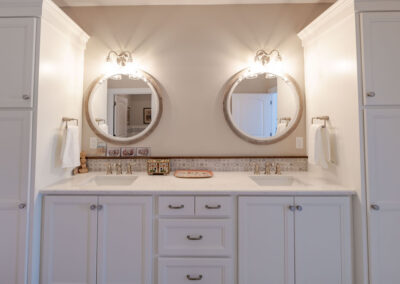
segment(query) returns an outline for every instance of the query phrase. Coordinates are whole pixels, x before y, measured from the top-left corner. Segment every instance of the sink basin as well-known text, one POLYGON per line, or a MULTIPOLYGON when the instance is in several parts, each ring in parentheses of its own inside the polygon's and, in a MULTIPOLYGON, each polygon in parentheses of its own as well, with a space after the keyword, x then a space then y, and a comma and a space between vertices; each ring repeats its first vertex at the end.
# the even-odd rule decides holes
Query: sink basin
POLYGON ((295 179, 291 176, 283 175, 267 175, 263 176, 250 176, 250 179, 254 181, 257 184, 261 186, 289 186, 293 184, 294 180, 295 179))
POLYGON ((137 178, 137 176, 95 176, 88 180, 85 184, 87 184, 99 186, 129 186, 133 184, 137 178))

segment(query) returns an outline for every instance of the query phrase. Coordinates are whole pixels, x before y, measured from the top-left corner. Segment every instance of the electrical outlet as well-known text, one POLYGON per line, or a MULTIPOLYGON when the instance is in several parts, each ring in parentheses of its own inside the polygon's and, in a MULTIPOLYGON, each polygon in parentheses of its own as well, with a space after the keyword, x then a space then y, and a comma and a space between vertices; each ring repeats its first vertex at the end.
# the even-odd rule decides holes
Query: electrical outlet
POLYGON ((90 149, 97 149, 97 137, 90 137, 90 149))
POLYGON ((296 137, 296 149, 303 149, 304 147, 303 137, 296 137))

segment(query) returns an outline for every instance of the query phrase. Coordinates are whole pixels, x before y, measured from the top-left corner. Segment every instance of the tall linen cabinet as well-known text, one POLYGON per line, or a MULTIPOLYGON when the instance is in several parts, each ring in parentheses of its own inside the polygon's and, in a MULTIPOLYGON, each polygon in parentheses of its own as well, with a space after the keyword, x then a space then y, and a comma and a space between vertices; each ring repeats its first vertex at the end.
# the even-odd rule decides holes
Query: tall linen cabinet
MULTIPOLYGON (((62 72, 63 80, 53 81, 53 87, 61 90, 66 87, 82 99, 83 63, 83 54, 88 36, 68 18, 55 4, 47 0, 20 0, 8 1, 0 0, 0 134, 0 227, 2 228, 0 236, 0 282, 10 284, 34 283, 38 281, 32 279, 33 235, 34 230, 40 231, 40 222, 33 212, 40 210, 36 204, 37 196, 35 192, 38 179, 43 184, 44 172, 38 177, 35 167, 38 162, 37 155, 37 145, 46 147, 54 143, 54 128, 47 121, 57 120, 56 125, 61 125, 60 118, 47 111, 50 106, 39 107, 39 102, 43 102, 49 90, 49 81, 45 75, 47 67, 51 66, 54 72, 66 69, 72 69, 70 64, 81 65, 81 74, 74 72, 75 80, 72 88, 70 78, 66 76, 66 72, 62 72), (75 59, 68 63, 41 55, 41 44, 51 45, 56 33, 62 35, 64 47, 75 51, 67 55, 75 59), (38 136, 38 128, 43 132, 49 132, 49 137, 38 136), (46 121, 40 120, 41 114, 47 112, 46 121)), ((65 96, 58 96, 58 103, 76 108, 65 96)), ((52 176, 51 172, 55 166, 54 162, 48 167, 46 175, 52 176)), ((62 170, 63 175, 69 174, 70 169, 62 170)), ((60 116, 76 115, 69 113, 60 113, 60 116)), ((61 95, 53 92, 53 96, 61 95)), ((64 55, 58 54, 59 59, 64 55)))
POLYGON ((312 116, 324 114, 330 116, 331 127, 336 136, 337 147, 341 151, 336 164, 322 172, 328 175, 334 175, 348 186, 354 186, 357 190, 357 198, 353 200, 354 216, 355 283, 384 284, 398 283, 400 278, 400 250, 398 242, 400 238, 400 193, 399 189, 400 157, 400 94, 397 86, 400 79, 400 1, 350 0, 339 0, 298 35, 303 41, 305 56, 305 71, 308 120, 312 116), (358 166, 352 161, 360 162, 358 166))

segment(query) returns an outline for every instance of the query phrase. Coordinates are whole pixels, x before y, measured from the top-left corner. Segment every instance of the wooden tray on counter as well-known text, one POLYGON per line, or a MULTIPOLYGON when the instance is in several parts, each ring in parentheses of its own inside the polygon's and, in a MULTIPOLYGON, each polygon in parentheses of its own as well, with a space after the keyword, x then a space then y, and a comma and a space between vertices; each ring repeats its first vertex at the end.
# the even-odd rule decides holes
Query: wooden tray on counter
POLYGON ((176 170, 174 174, 175 177, 180 178, 209 178, 213 177, 213 173, 212 171, 204 170, 176 170))

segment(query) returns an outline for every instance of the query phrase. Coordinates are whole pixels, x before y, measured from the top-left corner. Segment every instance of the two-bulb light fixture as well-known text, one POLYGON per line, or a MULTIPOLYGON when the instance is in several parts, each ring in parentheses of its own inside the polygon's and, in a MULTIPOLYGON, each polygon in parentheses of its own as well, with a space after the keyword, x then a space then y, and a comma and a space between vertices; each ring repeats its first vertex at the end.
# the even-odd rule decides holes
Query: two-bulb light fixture
POLYGON ((112 50, 108 54, 106 59, 105 74, 107 76, 114 80, 121 80, 123 75, 129 76, 129 79, 136 80, 141 79, 142 75, 138 66, 134 63, 132 53, 129 51, 125 51, 117 52, 112 50))
POLYGON ((258 75, 262 74, 266 74, 267 79, 275 76, 271 74, 282 75, 284 71, 283 68, 283 64, 281 55, 278 49, 274 49, 269 52, 261 49, 256 52, 256 54, 254 58, 254 62, 249 66, 246 76, 249 79, 253 78, 257 78, 258 75))

